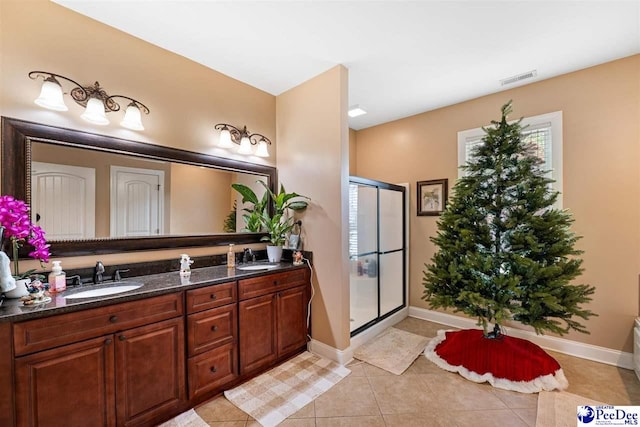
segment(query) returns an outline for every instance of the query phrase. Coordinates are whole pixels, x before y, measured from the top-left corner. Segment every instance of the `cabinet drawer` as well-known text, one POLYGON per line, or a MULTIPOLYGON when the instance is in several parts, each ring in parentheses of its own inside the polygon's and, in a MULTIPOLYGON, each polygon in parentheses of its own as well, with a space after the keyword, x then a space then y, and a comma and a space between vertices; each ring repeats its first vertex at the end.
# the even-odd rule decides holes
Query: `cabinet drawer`
POLYGON ((235 303, 225 306, 190 315, 187 317, 188 331, 188 351, 190 356, 215 348, 215 347, 235 341, 237 336, 237 311, 235 303))
POLYGON ((187 313, 192 313, 232 303, 236 301, 236 282, 229 282, 191 290, 186 292, 187 309, 187 313))
POLYGON ((191 358, 188 361, 189 395, 189 399, 220 387, 236 378, 238 374, 237 357, 237 347, 235 343, 231 343, 191 358))
POLYGON ((16 355, 21 355, 87 339, 142 325, 169 319, 183 314, 183 293, 175 293, 167 295, 91 309, 21 322, 14 324, 14 346, 16 355))
POLYGON ((273 292, 308 283, 308 269, 300 269, 242 280, 238 281, 239 293, 239 299, 243 300, 267 294, 273 292))

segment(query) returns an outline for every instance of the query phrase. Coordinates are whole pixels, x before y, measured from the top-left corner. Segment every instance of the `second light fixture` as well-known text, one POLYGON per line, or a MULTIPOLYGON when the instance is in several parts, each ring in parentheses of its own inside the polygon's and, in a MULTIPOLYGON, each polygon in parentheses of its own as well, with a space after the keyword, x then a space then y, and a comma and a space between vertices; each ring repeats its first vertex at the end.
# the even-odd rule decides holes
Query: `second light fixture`
POLYGON ((235 144, 239 145, 237 153, 247 155, 255 155, 261 157, 269 157, 268 146, 272 144, 268 138, 261 134, 255 133, 249 133, 245 125, 241 130, 230 124, 220 123, 214 126, 215 130, 220 130, 219 141, 218 146, 224 148, 233 148, 235 144))

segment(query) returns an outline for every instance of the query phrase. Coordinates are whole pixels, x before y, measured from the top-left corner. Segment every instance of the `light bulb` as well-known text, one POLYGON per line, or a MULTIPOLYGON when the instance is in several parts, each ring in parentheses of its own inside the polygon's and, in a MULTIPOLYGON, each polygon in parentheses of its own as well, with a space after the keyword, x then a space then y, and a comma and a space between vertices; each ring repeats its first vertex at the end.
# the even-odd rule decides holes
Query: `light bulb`
POLYGON ((39 97, 33 101, 39 106, 56 111, 68 111, 68 107, 64 103, 62 87, 59 82, 52 76, 44 80, 39 97))
POLYGON ((255 155, 261 157, 269 157, 268 149, 266 141, 262 140, 260 140, 257 146, 256 150, 255 155))
POLYGON ((86 108, 84 112, 81 116, 82 119, 91 123, 99 125, 106 125, 110 123, 106 116, 104 104, 102 100, 95 97, 91 97, 88 102, 86 108))
POLYGON ((128 106, 126 110, 125 115, 123 119, 120 124, 124 127, 132 130, 141 131, 145 129, 141 122, 141 114, 140 110, 135 103, 131 102, 128 106))
POLYGON ((251 143, 249 137, 245 135, 241 138, 240 147, 238 151, 239 154, 248 155, 254 154, 253 153, 253 151, 251 143))
POLYGON ((220 134, 218 146, 222 148, 232 148, 234 145, 231 138, 231 134, 228 128, 225 126, 220 132, 220 134))

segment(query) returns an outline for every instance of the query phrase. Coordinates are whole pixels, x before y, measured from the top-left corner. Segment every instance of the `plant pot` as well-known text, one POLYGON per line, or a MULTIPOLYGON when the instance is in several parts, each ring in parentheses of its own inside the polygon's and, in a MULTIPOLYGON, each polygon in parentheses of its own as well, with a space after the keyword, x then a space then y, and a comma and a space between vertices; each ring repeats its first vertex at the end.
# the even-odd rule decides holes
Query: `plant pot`
POLYGON ((15 299, 29 294, 27 287, 31 282, 30 278, 16 280, 16 288, 12 290, 4 293, 6 297, 15 299))
POLYGON ((283 248, 282 246, 277 246, 267 245, 267 249, 268 261, 271 262, 280 262, 281 258, 282 258, 283 248))

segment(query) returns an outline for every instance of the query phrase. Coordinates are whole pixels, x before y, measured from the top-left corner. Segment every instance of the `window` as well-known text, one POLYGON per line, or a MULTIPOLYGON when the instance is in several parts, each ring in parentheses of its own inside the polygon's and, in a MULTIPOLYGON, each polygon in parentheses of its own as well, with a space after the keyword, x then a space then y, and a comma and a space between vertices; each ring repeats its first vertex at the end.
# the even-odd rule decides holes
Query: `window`
MULTIPOLYGON (((560 192, 556 204, 556 208, 562 208, 562 111, 525 118, 521 122, 523 138, 538 145, 537 155, 544 161, 543 170, 549 170, 549 177, 555 180, 551 188, 560 192)), ((458 132, 458 166, 464 166, 470 159, 472 150, 476 145, 481 144, 485 134, 481 127, 458 132)), ((459 177, 463 176, 464 171, 459 169, 459 177)))

